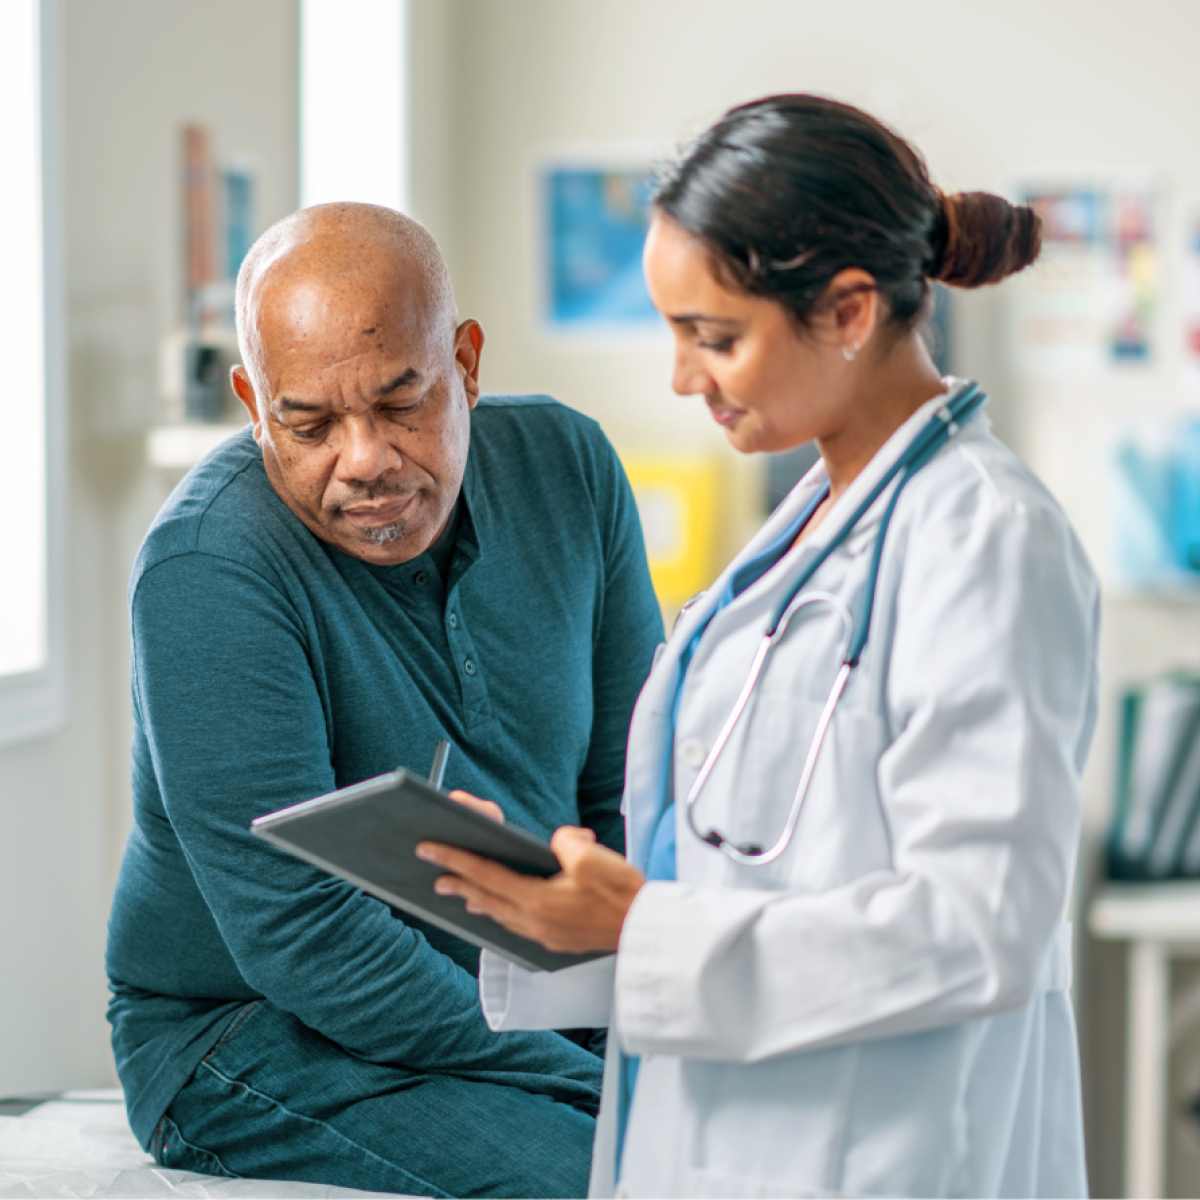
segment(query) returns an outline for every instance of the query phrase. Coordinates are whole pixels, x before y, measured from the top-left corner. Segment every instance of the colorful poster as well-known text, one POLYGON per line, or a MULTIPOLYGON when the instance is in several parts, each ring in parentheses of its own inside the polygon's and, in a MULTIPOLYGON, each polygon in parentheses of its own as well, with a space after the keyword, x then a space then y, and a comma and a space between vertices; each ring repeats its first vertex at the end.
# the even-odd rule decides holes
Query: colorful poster
POLYGON ((1019 281, 1015 329, 1017 358, 1024 375, 1059 377, 1098 374, 1118 364, 1148 364, 1154 356, 1159 282, 1155 191, 1148 183, 1078 184, 1026 187, 1022 197, 1043 219, 1043 257, 1037 266, 1019 281))
POLYGON ((660 319, 650 301, 642 273, 642 250, 648 222, 647 201, 654 179, 649 167, 566 164, 545 167, 541 179, 544 203, 544 319, 551 328, 564 332, 608 328, 656 327, 660 319))

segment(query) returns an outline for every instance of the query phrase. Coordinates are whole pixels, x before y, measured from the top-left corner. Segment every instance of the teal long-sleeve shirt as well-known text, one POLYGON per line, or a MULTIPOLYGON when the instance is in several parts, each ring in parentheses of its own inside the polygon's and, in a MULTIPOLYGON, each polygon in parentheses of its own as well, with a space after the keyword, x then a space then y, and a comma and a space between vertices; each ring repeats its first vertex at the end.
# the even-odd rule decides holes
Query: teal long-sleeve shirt
POLYGON ((477 949, 420 921, 397 919, 383 903, 249 835, 252 818, 405 765, 424 773, 441 736, 454 744, 445 783, 499 801, 509 821, 545 837, 563 823, 584 823, 609 845, 620 849, 624 747, 631 711, 662 633, 632 494, 615 455, 595 423, 544 397, 483 397, 472 415, 470 449, 452 542, 402 565, 380 568, 349 557, 313 536, 274 493, 249 430, 227 442, 191 472, 168 501, 146 538, 131 579, 134 819, 110 916, 108 953, 114 1049, 134 1130, 145 1145, 171 1100, 241 1005, 263 996, 359 1057, 446 1072, 552 1072, 594 1081, 593 1057, 554 1033, 491 1035, 477 1005, 477 949))

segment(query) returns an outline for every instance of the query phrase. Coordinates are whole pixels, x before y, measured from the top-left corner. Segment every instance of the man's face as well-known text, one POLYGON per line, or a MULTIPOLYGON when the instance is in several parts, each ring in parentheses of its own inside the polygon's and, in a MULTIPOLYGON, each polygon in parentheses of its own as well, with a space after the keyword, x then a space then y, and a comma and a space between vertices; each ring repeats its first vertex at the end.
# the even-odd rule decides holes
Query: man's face
POLYGON ((257 395, 244 367, 234 368, 234 388, 251 414, 268 477, 285 505, 319 538, 351 556, 380 566, 407 562, 429 548, 443 530, 460 491, 469 445, 469 414, 479 397, 478 370, 483 334, 477 322, 467 321, 454 330, 445 314, 432 311, 420 288, 399 279, 371 282, 360 277, 342 282, 304 281, 269 284, 258 304, 256 324, 263 395, 257 395))

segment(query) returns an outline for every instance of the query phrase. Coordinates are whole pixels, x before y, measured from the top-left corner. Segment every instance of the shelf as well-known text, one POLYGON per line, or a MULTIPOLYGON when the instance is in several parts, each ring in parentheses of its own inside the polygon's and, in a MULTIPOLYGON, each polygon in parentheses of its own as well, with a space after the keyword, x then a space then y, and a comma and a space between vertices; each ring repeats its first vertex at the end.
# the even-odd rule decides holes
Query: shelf
POLYGON ((196 423, 163 426, 151 429, 146 435, 146 461, 153 467, 169 469, 189 469, 228 438, 247 426, 232 424, 206 424, 196 423))
POLYGON ((1125 586, 1105 587, 1102 592, 1104 603, 1192 606, 1200 604, 1200 582, 1191 586, 1182 583, 1174 586, 1140 587, 1125 586))
POLYGON ((1090 906, 1088 924, 1093 935, 1104 940, 1132 940, 1192 943, 1200 942, 1200 882, 1179 881, 1156 884, 1109 884, 1100 891, 1090 906))

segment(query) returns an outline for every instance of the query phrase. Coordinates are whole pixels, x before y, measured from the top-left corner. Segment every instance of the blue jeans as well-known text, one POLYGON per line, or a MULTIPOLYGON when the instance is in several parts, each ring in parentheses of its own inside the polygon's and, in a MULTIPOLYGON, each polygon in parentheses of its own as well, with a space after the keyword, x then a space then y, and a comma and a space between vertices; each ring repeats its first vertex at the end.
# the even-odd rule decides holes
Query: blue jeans
MULTIPOLYGON (((580 1197, 586 1194, 602 1064, 597 1058, 594 1085, 565 1075, 483 1072, 473 1076, 412 1073, 399 1066, 362 1061, 264 1000, 244 1006, 171 1104, 152 1137, 150 1151, 161 1166, 223 1176, 304 1181, 386 1192, 403 1192, 438 1197, 580 1197)), ((577 1062, 582 1051, 564 1041, 565 1061, 577 1062)))

